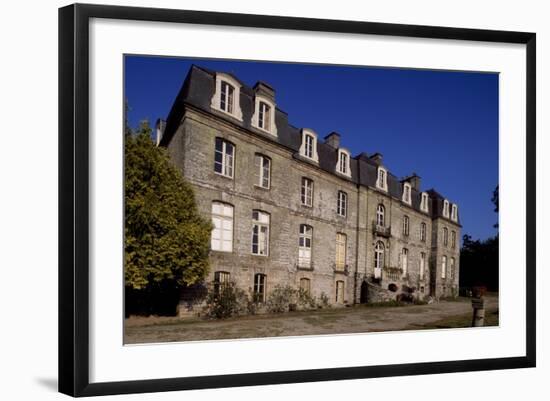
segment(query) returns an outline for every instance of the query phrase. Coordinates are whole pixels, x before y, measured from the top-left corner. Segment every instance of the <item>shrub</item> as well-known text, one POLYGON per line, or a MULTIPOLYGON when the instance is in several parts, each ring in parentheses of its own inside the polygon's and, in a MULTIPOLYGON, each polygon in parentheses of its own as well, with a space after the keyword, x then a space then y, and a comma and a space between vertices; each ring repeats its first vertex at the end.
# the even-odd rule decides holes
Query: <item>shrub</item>
POLYGON ((245 292, 237 287, 234 282, 230 282, 221 287, 217 293, 211 286, 206 300, 205 315, 210 318, 223 319, 248 313, 248 298, 245 292))
POLYGON ((310 293, 302 288, 301 287, 298 291, 298 300, 297 302, 299 307, 303 309, 313 309, 317 306, 317 302, 316 298, 311 296, 310 293))
POLYGON ((290 308, 290 304, 294 304, 296 297, 296 290, 288 285, 285 286, 277 285, 269 295, 266 304, 268 311, 272 313, 279 313, 288 312, 290 308))
POLYGON ((324 292, 323 291, 320 295, 320 298, 318 303, 317 304, 318 307, 321 308, 327 308, 331 306, 330 303, 328 295, 324 292))

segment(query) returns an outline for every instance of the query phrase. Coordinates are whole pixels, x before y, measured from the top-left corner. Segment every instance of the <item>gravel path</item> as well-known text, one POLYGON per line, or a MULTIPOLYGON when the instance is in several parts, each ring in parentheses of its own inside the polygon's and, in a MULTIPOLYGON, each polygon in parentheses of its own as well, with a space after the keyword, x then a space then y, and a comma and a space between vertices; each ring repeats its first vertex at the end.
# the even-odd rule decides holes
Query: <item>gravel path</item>
MULTIPOLYGON (((374 307, 360 306, 304 312, 295 312, 277 315, 263 315, 243 317, 218 321, 209 321, 197 319, 182 320, 175 318, 155 317, 127 319, 125 323, 125 344, 163 342, 266 337, 351 333, 416 329, 449 317, 470 314, 472 311, 470 301, 466 299, 455 301, 444 301, 427 305, 416 305, 397 307, 374 307)), ((487 313, 498 310, 498 296, 486 297, 487 313)))

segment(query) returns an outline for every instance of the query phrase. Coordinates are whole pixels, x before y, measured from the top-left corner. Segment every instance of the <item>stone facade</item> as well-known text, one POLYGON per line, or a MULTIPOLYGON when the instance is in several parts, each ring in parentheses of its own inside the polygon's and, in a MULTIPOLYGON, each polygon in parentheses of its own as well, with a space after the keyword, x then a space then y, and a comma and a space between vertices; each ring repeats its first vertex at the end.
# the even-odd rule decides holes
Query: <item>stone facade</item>
POLYGON ((334 133, 321 142, 312 131, 295 129, 288 123, 286 114, 275 107, 271 111, 271 132, 259 128, 257 97, 270 99, 268 107, 275 104, 274 90, 262 82, 251 89, 232 76, 228 79, 234 85, 239 85, 239 98, 231 100, 233 114, 217 109, 220 101, 215 102, 220 86, 220 78, 228 75, 193 66, 189 73, 166 122, 161 123, 159 145, 167 148, 172 160, 195 189, 199 210, 205 216, 211 217, 213 201, 232 206, 232 243, 229 251, 212 250, 208 281, 213 281, 217 272, 224 272, 243 289, 252 293, 256 290, 254 281, 257 274, 265 275, 264 293, 268 294, 277 285, 289 285, 298 288, 302 279, 309 279, 311 295, 319 298, 324 293, 334 306, 392 299, 404 294, 419 299, 429 295, 437 297, 457 294, 459 263, 458 259, 460 230, 457 211, 454 220, 442 216, 440 208, 445 198, 432 190, 427 192, 427 209, 421 210, 420 178, 415 175, 400 181, 387 172, 387 190, 377 188, 376 182, 382 162, 380 154, 369 156, 364 153, 359 156, 341 159, 340 136, 334 133), (253 255, 253 211, 260 211, 269 215, 267 255, 253 255), (217 137, 233 146, 232 174, 228 178, 214 170, 217 137), (301 225, 311 226, 311 263, 302 267, 299 262, 299 252, 301 225), (255 154, 269 158, 269 188, 260 187, 255 154), (313 183, 313 198, 311 207, 302 203, 302 181, 305 177, 313 183), (304 157, 304 140, 309 131, 317 157, 304 157), (380 270, 375 269, 375 248, 378 241, 383 244, 384 252, 380 270), (384 226, 376 227, 378 205, 384 205, 384 226), (345 217, 338 212, 340 192, 346 195, 345 217), (454 260, 454 270, 443 275, 441 271, 444 255, 448 265, 454 260), (340 243, 345 242, 345 257, 341 255, 337 266, 337 235, 340 243), (410 185, 411 201, 405 203, 403 193, 405 184, 410 185), (443 227, 448 230, 447 246, 443 242, 443 227), (455 232, 455 247, 451 248, 451 232, 455 232), (424 273, 420 272, 422 254, 424 258, 424 273), (421 238, 421 224, 425 224, 425 235, 421 238), (340 170, 345 162, 349 164, 344 173, 340 170), (408 219, 408 229, 404 228, 404 219, 408 219))

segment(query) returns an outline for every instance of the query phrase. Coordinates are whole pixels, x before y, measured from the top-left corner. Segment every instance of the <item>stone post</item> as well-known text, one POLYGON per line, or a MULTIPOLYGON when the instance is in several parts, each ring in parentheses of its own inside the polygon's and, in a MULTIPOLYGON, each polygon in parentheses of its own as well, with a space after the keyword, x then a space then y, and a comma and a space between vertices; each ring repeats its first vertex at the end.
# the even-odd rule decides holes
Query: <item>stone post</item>
POLYGON ((484 300, 483 296, 478 298, 473 298, 471 302, 473 310, 472 327, 483 327, 484 325, 485 309, 484 304, 484 300))

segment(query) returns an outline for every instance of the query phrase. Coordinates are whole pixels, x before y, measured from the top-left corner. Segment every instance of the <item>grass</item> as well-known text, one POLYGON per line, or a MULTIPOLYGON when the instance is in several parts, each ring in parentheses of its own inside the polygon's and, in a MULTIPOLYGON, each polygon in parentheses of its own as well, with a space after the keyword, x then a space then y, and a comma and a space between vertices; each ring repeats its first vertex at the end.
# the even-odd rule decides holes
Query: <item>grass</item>
MULTIPOLYGON (((471 327, 472 317, 472 313, 468 313, 463 315, 453 316, 436 321, 426 324, 412 324, 410 328, 413 329, 430 329, 453 328, 458 328, 471 327)), ((499 314, 498 310, 494 311, 486 311, 484 326, 499 326, 499 314)))

